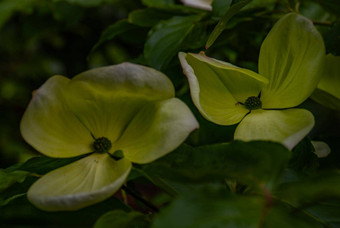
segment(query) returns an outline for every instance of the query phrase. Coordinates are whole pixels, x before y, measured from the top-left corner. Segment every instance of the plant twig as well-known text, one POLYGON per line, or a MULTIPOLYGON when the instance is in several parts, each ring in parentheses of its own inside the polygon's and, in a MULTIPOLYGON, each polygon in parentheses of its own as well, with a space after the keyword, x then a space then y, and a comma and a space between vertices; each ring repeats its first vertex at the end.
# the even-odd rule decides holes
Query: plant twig
POLYGON ((149 208, 153 210, 155 212, 159 212, 159 209, 154 205, 150 202, 146 200, 140 196, 134 191, 130 189, 125 186, 123 186, 122 189, 123 190, 127 193, 129 194, 136 199, 145 205, 149 208))
POLYGON ((317 25, 328 26, 332 26, 333 24, 333 22, 329 21, 321 21, 310 19, 313 23, 313 24, 317 25))
POLYGON ((270 192, 267 187, 263 184, 260 184, 260 188, 261 188, 265 196, 266 204, 265 202, 264 208, 262 212, 261 218, 259 223, 259 227, 262 227, 264 221, 266 217, 268 212, 272 206, 273 204, 273 198, 270 192))

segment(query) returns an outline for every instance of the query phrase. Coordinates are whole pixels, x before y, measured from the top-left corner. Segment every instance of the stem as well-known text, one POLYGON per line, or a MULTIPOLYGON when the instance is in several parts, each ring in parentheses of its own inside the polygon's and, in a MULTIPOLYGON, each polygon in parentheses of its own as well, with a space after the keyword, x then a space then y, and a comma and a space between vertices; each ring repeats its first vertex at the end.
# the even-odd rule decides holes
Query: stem
POLYGON ((271 207, 272 207, 273 203, 273 198, 270 192, 267 187, 263 184, 260 184, 260 187, 264 193, 266 201, 264 208, 262 212, 262 213, 258 228, 259 227, 262 227, 263 223, 265 220, 267 214, 271 207))
POLYGON ((155 185, 160 188, 164 191, 169 195, 173 197, 174 197, 178 195, 178 193, 173 187, 168 184, 161 178, 157 176, 151 176, 143 170, 135 167, 133 167, 133 169, 140 173, 144 176, 155 185))
POLYGON ((328 26, 332 26, 333 24, 333 22, 329 21, 321 21, 310 19, 313 23, 313 24, 317 25, 328 26))
POLYGON ((294 11, 291 6, 292 4, 292 2, 288 0, 283 2, 285 2, 284 6, 285 4, 286 6, 288 10, 288 11, 293 12, 294 12, 294 11))
POLYGON ((261 184, 260 186, 263 191, 265 195, 266 201, 266 205, 264 206, 269 207, 273 204, 273 198, 270 192, 264 184, 261 184))
POLYGON ((295 5, 295 10, 298 14, 299 12, 300 3, 298 1, 295 5))
POLYGON ((125 192, 129 194, 142 203, 155 212, 159 212, 159 209, 154 205, 150 202, 149 202, 140 196, 134 191, 130 189, 125 186, 122 187, 122 188, 125 192))
POLYGON ((236 193, 236 189, 237 183, 235 180, 232 185, 232 192, 235 193, 236 193))
POLYGON ((123 200, 126 205, 128 205, 128 201, 126 191, 122 189, 121 188, 121 192, 123 200))

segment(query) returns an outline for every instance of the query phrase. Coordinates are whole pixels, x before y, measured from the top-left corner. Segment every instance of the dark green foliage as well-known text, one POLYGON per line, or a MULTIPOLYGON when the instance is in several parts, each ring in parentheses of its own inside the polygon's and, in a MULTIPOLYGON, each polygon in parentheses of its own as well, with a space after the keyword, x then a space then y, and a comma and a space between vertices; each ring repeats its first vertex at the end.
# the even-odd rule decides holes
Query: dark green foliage
POLYGON ((325 227, 322 223, 321 221, 318 221, 312 217, 309 217, 305 212, 301 211, 279 202, 275 202, 275 206, 269 210, 267 214, 266 215, 266 219, 262 222, 264 228, 270 228, 274 227, 281 228, 293 227, 310 228, 320 228, 325 227))
POLYGON ((116 211, 112 211, 108 212, 99 218, 97 222, 95 223, 94 228, 108 228, 112 227, 127 228, 144 228, 149 227, 149 222, 147 221, 147 217, 142 214, 138 212, 128 212, 121 210, 114 210, 116 211))
POLYGON ((301 141, 293 150, 292 153, 293 155, 289 165, 290 169, 291 168, 299 173, 303 174, 308 175, 316 171, 317 170, 319 166, 319 162, 317 157, 314 153, 315 151, 310 139, 306 137, 306 138, 301 141))
POLYGON ((117 210, 130 211, 130 209, 120 201, 115 198, 111 198, 96 205, 85 208, 77 211, 71 212, 45 212, 40 210, 36 208, 24 197, 20 197, 9 204, 1 208, 0 219, 2 226, 23 227, 35 227, 39 226, 50 227, 93 227, 93 226, 98 218, 105 213, 112 210, 117 210))
POLYGON ((170 19, 173 15, 173 13, 166 10, 164 10, 156 8, 148 8, 144 9, 136 10, 129 14, 129 18, 128 19, 130 23, 140 26, 147 27, 151 27, 155 25, 161 20, 165 20, 170 19))
POLYGON ((108 27, 102 34, 99 41, 96 43, 92 49, 90 54, 94 51, 102 44, 106 41, 111 40, 116 37, 116 36, 124 33, 130 30, 137 28, 136 26, 130 23, 126 20, 122 20, 115 23, 115 24, 108 27))
POLYGON ((340 55, 340 48, 338 44, 339 44, 340 40, 340 22, 339 20, 335 22, 334 23, 331 28, 330 28, 325 32, 324 36, 326 48, 328 53, 332 53, 332 54, 337 56, 340 55))
POLYGON ((211 34, 205 46, 207 50, 213 43, 214 43, 217 38, 223 31, 226 27, 229 20, 245 6, 253 0, 238 0, 236 1, 232 1, 230 8, 228 10, 220 20, 218 24, 216 26, 214 30, 211 34))
POLYGON ((6 189, 12 185, 17 182, 20 183, 24 181, 28 174, 28 172, 19 170, 14 170, 16 171, 9 172, 5 170, 0 170, 0 191, 6 189))
POLYGON ((145 44, 144 53, 146 59, 149 65, 157 69, 161 69, 163 65, 168 63, 180 50, 186 38, 193 29, 196 22, 200 20, 201 16, 197 16, 183 17, 176 16, 166 21, 158 23, 153 29, 149 32, 148 39, 145 44))
POLYGON ((183 228, 208 228, 239 227, 249 228, 253 227, 255 228, 259 222, 263 208, 263 203, 261 198, 257 197, 252 197, 229 195, 214 189, 207 188, 178 198, 168 207, 161 212, 155 219, 152 226, 154 228, 170 228, 174 227, 183 228))
POLYGON ((59 158, 39 157, 35 157, 30 159, 24 163, 17 167, 14 167, 15 170, 21 170, 25 171, 42 175, 57 168, 64 166, 78 160, 87 155, 82 155, 77 157, 71 158, 59 158))
POLYGON ((156 172, 160 177, 179 181, 192 182, 208 182, 220 180, 227 178, 237 180, 250 185, 257 185, 264 184, 270 186, 278 180, 291 155, 289 151, 281 145, 275 143, 263 142, 251 142, 247 143, 238 141, 234 141, 236 142, 197 147, 197 149, 184 144, 175 151, 153 163, 146 166, 145 171, 151 175, 156 172))
POLYGON ((283 14, 296 10, 312 20, 324 38, 327 53, 340 55, 339 43, 340 31, 340 5, 338 0, 214 0, 212 12, 185 6, 178 0, 55 0, 51 1, 29 0, 2 0, 0 4, 0 203, 0 227, 150 227, 156 228, 263 227, 268 228, 307 227, 340 227, 340 161, 339 112, 325 108, 311 102, 301 105, 313 112, 316 124, 309 137, 304 138, 291 152, 278 143, 261 141, 245 142, 232 140, 236 126, 220 126, 210 122, 203 117, 192 103, 187 80, 183 74, 176 54, 180 51, 196 53, 205 50, 209 56, 257 71, 257 64, 261 43, 272 26, 283 14), (60 158, 37 157, 39 153, 25 143, 20 134, 20 120, 34 91, 49 77, 59 74, 71 77, 89 68, 120 63, 124 61, 138 63, 159 69, 169 77, 175 86, 176 96, 185 102, 193 112, 200 124, 200 128, 193 132, 184 143, 171 153, 149 164, 134 165, 124 188, 112 197, 102 202, 77 211, 67 212, 44 212, 34 207, 27 199, 26 194, 30 186, 41 176, 53 170, 69 164, 88 155, 71 158, 60 158), (328 143, 332 151, 327 158, 317 158, 311 140, 320 140, 328 143))

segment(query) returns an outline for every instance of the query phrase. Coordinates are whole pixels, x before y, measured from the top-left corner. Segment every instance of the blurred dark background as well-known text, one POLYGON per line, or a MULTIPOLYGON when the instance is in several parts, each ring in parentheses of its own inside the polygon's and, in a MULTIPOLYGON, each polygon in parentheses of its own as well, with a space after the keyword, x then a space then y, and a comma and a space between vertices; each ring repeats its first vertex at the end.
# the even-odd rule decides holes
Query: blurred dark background
POLYGON ((142 7, 139 1, 124 0, 120 1, 83 1, 73 4, 68 1, 25 1, 9 0, 0 2, 0 130, 0 167, 6 167, 16 162, 25 160, 34 154, 33 150, 24 142, 20 134, 20 121, 23 113, 31 97, 32 92, 40 86, 50 77, 57 74, 71 77, 87 69, 97 66, 119 63, 137 57, 143 49, 143 45, 130 45, 122 39, 117 39, 87 59, 91 49, 98 40, 102 31, 108 26, 120 19, 127 17, 128 13, 134 9, 142 7))

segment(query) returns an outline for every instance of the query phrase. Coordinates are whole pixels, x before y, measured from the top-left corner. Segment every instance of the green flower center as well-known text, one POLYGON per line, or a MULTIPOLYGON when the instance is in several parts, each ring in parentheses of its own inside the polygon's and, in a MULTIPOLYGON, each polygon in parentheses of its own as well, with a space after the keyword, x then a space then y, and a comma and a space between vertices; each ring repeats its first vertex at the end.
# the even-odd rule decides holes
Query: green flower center
POLYGON ((96 139, 95 140, 93 144, 93 147, 95 151, 95 152, 100 153, 106 153, 111 149, 112 145, 111 141, 105 137, 101 137, 96 139))
POLYGON ((262 103, 259 97, 253 96, 247 98, 244 104, 245 108, 249 109, 250 110, 254 110, 262 108, 262 103))

